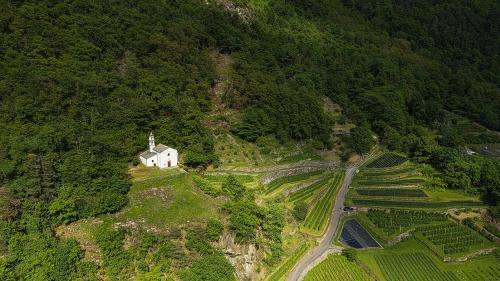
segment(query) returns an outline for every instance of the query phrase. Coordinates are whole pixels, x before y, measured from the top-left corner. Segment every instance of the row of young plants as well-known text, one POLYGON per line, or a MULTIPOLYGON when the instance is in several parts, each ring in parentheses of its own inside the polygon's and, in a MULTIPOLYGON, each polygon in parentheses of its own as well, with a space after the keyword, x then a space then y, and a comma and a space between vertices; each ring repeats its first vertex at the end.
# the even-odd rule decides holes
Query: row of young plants
POLYGON ((426 193, 423 190, 414 188, 362 188, 358 188, 355 190, 358 195, 362 196, 385 197, 409 197, 420 198, 427 197, 426 193))
POLYGON ((330 179, 331 181, 331 176, 327 176, 327 177, 315 182, 308 186, 302 189, 292 193, 289 195, 288 200, 291 202, 305 201, 309 198, 314 195, 314 194, 317 190, 322 188, 327 184, 330 179))
POLYGON ((407 158, 398 154, 392 153, 388 153, 384 154, 367 165, 366 166, 366 167, 371 168, 381 168, 392 167, 397 166, 403 163, 407 160, 407 158))
POLYGON ((331 255, 325 260, 308 272, 303 281, 347 281, 345 280, 354 281, 368 281, 373 280, 370 276, 363 271, 357 264, 348 260, 343 256, 339 256, 331 255))
POLYGON ((324 172, 321 169, 320 171, 316 171, 299 174, 282 177, 276 179, 272 181, 267 185, 266 194, 270 194, 272 192, 276 190, 283 185, 286 184, 299 181, 305 180, 313 176, 319 175, 324 172))
POLYGON ((451 222, 445 223, 435 225, 421 226, 416 228, 416 231, 433 244, 441 249, 445 255, 446 255, 468 252, 472 247, 485 244, 486 240, 473 230, 465 226, 451 222))
POLYGON ((307 216, 303 224, 305 228, 315 231, 320 231, 327 222, 333 207, 335 199, 335 194, 342 182, 343 177, 343 173, 336 172, 331 183, 328 183, 328 188, 327 193, 323 195, 321 199, 313 208, 307 216))
POLYGON ((391 179, 370 178, 368 179, 359 179, 355 182, 360 186, 381 186, 406 185, 417 185, 422 184, 426 181, 422 178, 418 178, 410 177, 411 178, 391 179))
POLYGON ((400 176, 415 173, 416 169, 414 167, 403 165, 405 166, 397 166, 389 168, 384 169, 378 168, 365 168, 360 171, 359 176, 362 177, 385 177, 400 176))
POLYGON ((373 224, 384 231, 386 233, 390 235, 399 232, 401 232, 409 227, 414 226, 425 224, 429 224, 435 222, 446 221, 448 220, 446 214, 437 212, 416 211, 408 210, 389 210, 375 209, 371 209, 367 211, 367 216, 373 224))
POLYGON ((387 200, 379 199, 365 199, 353 198, 352 201, 353 205, 357 206, 391 208, 397 207, 404 208, 417 208, 421 209, 428 208, 448 208, 471 207, 483 207, 484 203, 477 201, 466 201, 462 200, 442 202, 416 201, 387 200))
POLYGON ((294 266, 298 261, 307 251, 311 246, 312 245, 311 241, 306 241, 296 250, 294 252, 291 256, 287 258, 285 262, 284 262, 265 280, 268 281, 277 281, 284 280, 287 274, 294 266))
POLYGON ((383 254, 375 256, 376 263, 381 270, 386 280, 409 281, 459 281, 458 277, 452 272, 440 270, 432 260, 431 258, 423 253, 406 253, 402 254, 397 254, 389 255, 383 254))

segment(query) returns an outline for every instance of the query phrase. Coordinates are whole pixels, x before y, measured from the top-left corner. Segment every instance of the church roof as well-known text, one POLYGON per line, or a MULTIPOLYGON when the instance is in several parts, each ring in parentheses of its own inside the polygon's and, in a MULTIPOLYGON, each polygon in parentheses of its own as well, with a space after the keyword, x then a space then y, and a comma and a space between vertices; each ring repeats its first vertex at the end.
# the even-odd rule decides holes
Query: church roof
POLYGON ((159 144, 153 148, 153 152, 154 151, 158 153, 160 153, 170 148, 171 147, 166 146, 162 144, 159 144))
POLYGON ((140 154, 140 156, 146 159, 150 158, 156 155, 157 154, 156 152, 152 152, 148 150, 149 151, 145 151, 140 154))

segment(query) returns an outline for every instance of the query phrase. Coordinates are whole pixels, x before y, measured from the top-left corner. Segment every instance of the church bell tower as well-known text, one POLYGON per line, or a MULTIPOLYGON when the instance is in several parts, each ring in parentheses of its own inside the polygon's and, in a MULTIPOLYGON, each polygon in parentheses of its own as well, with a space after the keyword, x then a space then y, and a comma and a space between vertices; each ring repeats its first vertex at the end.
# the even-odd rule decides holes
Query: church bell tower
POLYGON ((153 152, 153 150, 155 146, 155 142, 153 132, 151 132, 149 138, 149 151, 152 152, 153 152))

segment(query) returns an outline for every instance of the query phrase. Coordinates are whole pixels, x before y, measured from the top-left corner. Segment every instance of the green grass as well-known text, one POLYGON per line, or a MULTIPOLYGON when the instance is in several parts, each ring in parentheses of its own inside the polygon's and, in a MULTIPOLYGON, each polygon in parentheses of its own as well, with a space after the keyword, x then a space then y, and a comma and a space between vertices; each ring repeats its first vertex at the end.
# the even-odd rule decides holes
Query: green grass
POLYGON ((303 225, 306 230, 311 231, 315 233, 322 233, 327 223, 331 213, 334 204, 336 191, 337 191, 342 183, 343 173, 336 173, 333 178, 332 182, 327 184, 328 188, 326 193, 322 197, 318 203, 313 206, 312 210, 308 214, 305 220, 303 225))
POLYGON ((304 281, 367 281, 374 280, 366 273, 355 263, 349 261, 343 256, 329 255, 326 260, 325 260, 319 264, 306 274, 304 281))
POLYGON ((312 245, 311 241, 306 241, 299 247, 294 251, 292 255, 285 260, 267 279, 266 277, 266 281, 277 281, 284 280, 287 274, 293 267, 298 261, 307 251, 312 245))
POLYGON ((267 185, 266 194, 269 194, 276 190, 283 185, 286 184, 299 181, 305 180, 313 176, 319 175, 323 173, 324 171, 320 170, 322 171, 316 171, 305 173, 288 176, 278 178, 272 181, 267 185))

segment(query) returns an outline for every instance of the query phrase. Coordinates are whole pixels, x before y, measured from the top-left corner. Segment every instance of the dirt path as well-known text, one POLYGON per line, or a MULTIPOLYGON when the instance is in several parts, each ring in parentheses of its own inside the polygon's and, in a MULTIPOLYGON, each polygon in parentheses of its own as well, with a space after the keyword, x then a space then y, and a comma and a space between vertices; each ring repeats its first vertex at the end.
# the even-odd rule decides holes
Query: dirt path
POLYGON ((352 180, 353 176, 358 167, 352 167, 347 169, 343 184, 337 195, 331 218, 329 223, 328 228, 319 245, 313 249, 300 260, 289 274, 287 278, 288 281, 295 281, 302 280, 307 272, 309 271, 319 258, 320 258, 333 247, 332 242, 339 228, 339 223, 343 213, 345 197, 352 180))

